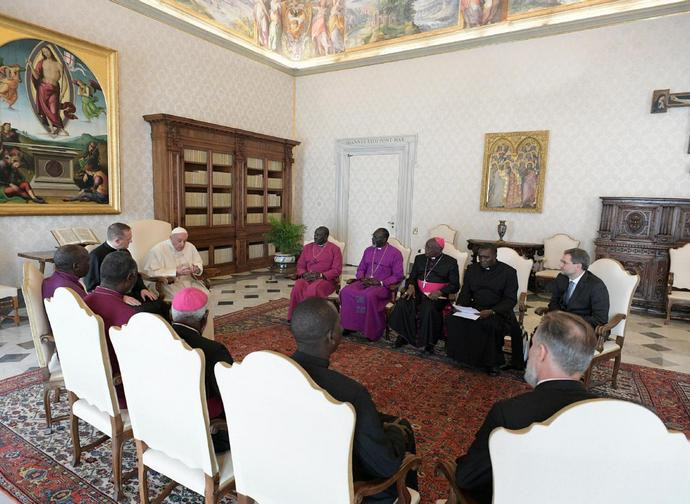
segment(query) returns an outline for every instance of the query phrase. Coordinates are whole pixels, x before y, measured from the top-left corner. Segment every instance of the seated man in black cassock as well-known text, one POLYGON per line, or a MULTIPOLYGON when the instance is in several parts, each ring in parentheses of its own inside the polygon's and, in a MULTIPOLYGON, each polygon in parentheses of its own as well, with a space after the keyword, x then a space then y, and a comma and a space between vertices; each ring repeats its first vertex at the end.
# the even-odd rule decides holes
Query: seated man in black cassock
POLYGON ((456 259, 441 252, 446 242, 441 238, 436 237, 428 240, 425 245, 425 253, 416 256, 409 276, 405 283, 405 291, 397 302, 389 320, 389 327, 399 334, 394 345, 400 347, 408 343, 432 353, 435 345, 441 335, 443 327, 443 310, 448 303, 448 295, 457 293, 459 286, 459 271, 456 259))
POLYGON ((585 250, 578 248, 565 250, 561 262, 561 272, 551 284, 552 296, 548 307, 537 308, 534 312, 540 315, 548 311, 560 310, 576 314, 582 317, 594 327, 608 323, 609 310, 609 295, 606 287, 602 280, 587 270, 591 259, 585 250))
POLYGON ((497 250, 493 244, 485 244, 478 249, 478 263, 469 264, 464 277, 464 282, 457 301, 458 305, 476 308, 479 312, 479 318, 475 320, 449 315, 446 320, 447 334, 446 352, 448 356, 460 363, 483 368, 492 376, 498 374, 498 367, 504 363, 502 349, 504 337, 510 334, 512 350, 512 368, 524 369, 522 334, 513 310, 517 302, 518 283, 516 270, 507 264, 497 261, 497 250))
POLYGON ((553 312, 544 317, 536 331, 529 353, 525 381, 534 388, 532 391, 495 403, 487 415, 466 454, 458 458, 455 479, 459 488, 464 490, 480 504, 490 504, 492 500, 492 468, 489 447, 489 437, 494 428, 501 427, 516 430, 528 427, 535 422, 543 422, 566 406, 579 401, 596 398, 585 389, 580 379, 589 366, 595 350, 596 340, 593 330, 581 317, 563 312, 553 312))
MULTIPOLYGON (((342 330, 338 314, 333 305, 323 298, 311 297, 300 303, 293 312, 290 325, 297 344, 297 351, 290 357, 306 371, 316 384, 325 390, 336 400, 351 403, 355 410, 356 420, 352 452, 352 472, 354 481, 390 478, 399 470, 406 452, 415 453, 415 440, 411 426, 407 420, 379 413, 367 389, 355 380, 329 368, 329 359, 341 342, 342 330)), ((364 503, 391 504, 396 500, 397 493, 394 486, 373 496, 364 498, 364 503)), ((406 485, 417 490, 417 476, 415 470, 407 474, 406 485)))
MULTIPOLYGON (((100 268, 103 261, 110 253, 120 250, 129 254, 128 247, 132 240, 132 232, 131 227, 123 223, 113 223, 107 228, 106 241, 91 251, 89 255, 89 269, 84 281, 87 292, 93 291, 100 283, 100 268)), ((129 305, 134 307, 137 312, 148 312, 158 314, 170 321, 169 304, 159 299, 156 294, 147 289, 140 274, 137 274, 136 282, 130 291, 123 296, 123 301, 129 305)))

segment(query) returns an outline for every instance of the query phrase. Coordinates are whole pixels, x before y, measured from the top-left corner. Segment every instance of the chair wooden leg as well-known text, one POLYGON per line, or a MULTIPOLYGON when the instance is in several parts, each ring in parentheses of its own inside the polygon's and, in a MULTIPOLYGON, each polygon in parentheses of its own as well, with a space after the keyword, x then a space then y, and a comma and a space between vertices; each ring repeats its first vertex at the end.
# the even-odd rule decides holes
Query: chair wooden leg
POLYGON ((137 463, 139 487, 140 504, 149 504, 147 472, 146 467, 143 462, 143 453, 146 451, 147 447, 143 441, 135 440, 137 453, 137 463))
POLYGON ((238 497, 238 504, 254 504, 254 500, 252 498, 238 493, 237 495, 238 497))
POLYGON ((615 358, 614 362, 612 380, 612 387, 617 390, 617 377, 621 362, 621 354, 619 353, 615 358))
POLYGON ((669 299, 667 303, 666 314, 666 318, 664 323, 667 325, 670 321, 672 305, 673 304, 671 300, 669 299))
POLYGON ((12 298, 12 306, 14 311, 14 315, 13 318, 15 323, 15 327, 20 325, 19 308, 18 297, 16 296, 12 298))
POLYGON ((50 400, 50 395, 51 389, 46 385, 44 385, 43 398, 44 411, 45 413, 47 427, 52 430, 52 414, 50 400))
POLYGON ((115 490, 115 499, 119 501, 123 497, 122 484, 122 458, 123 430, 122 419, 119 417, 111 417, 111 430, 112 434, 111 438, 112 448, 112 467, 113 479, 115 490))
POLYGON ((70 412, 70 429, 73 446, 73 461, 72 465, 76 467, 80 464, 81 448, 80 442, 79 433, 78 417, 72 412, 70 412))
POLYGON ((218 491, 219 481, 219 474, 212 477, 208 475, 205 475, 205 504, 215 504, 218 491))

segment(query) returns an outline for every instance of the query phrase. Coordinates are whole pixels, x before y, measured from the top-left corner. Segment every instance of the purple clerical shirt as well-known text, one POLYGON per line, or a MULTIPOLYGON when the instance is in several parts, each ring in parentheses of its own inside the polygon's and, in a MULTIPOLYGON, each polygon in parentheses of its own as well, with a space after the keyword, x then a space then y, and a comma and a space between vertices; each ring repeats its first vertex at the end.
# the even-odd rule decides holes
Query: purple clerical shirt
POLYGON ((111 365, 113 374, 119 373, 119 365, 114 350, 110 341, 109 332, 110 327, 115 326, 121 326, 127 323, 136 312, 134 308, 123 301, 123 295, 113 290, 98 285, 93 291, 86 295, 84 301, 95 314, 99 315, 103 319, 106 338, 111 365))
POLYGON ((379 248, 372 246, 365 249, 362 259, 359 264, 356 275, 356 280, 361 280, 365 278, 373 278, 382 282, 385 287, 399 283, 404 279, 403 260, 401 252, 391 245, 387 244, 385 247, 379 248))
POLYGON ((83 299, 86 295, 86 291, 79 281, 79 278, 72 274, 59 271, 55 271, 52 275, 44 279, 42 285, 42 295, 43 299, 52 298, 56 289, 60 287, 65 287, 70 288, 83 299))

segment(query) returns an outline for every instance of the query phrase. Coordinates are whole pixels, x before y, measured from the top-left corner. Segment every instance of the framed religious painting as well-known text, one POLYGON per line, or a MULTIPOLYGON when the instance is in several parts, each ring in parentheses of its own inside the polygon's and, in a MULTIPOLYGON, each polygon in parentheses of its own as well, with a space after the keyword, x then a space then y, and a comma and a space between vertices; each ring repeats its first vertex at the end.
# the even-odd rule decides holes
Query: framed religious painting
POLYGON ((118 145, 117 52, 112 50, 14 19, 0 15, 0 215, 97 214, 120 213, 120 178, 118 145))
POLYGON ((491 211, 541 212, 542 208, 548 146, 549 131, 532 131, 528 132, 486 133, 485 138, 481 191, 480 210, 491 211))

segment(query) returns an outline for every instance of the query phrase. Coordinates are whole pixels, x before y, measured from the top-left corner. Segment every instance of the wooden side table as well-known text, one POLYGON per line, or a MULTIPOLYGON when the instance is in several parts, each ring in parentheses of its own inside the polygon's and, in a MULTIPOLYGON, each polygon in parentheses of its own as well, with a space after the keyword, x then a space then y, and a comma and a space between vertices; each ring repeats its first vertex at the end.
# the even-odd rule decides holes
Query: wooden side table
POLYGON ((41 273, 44 274, 45 268, 45 263, 53 263, 53 257, 55 250, 49 251, 42 251, 20 252, 16 255, 21 258, 24 258, 32 260, 35 260, 39 262, 39 268, 41 273))

